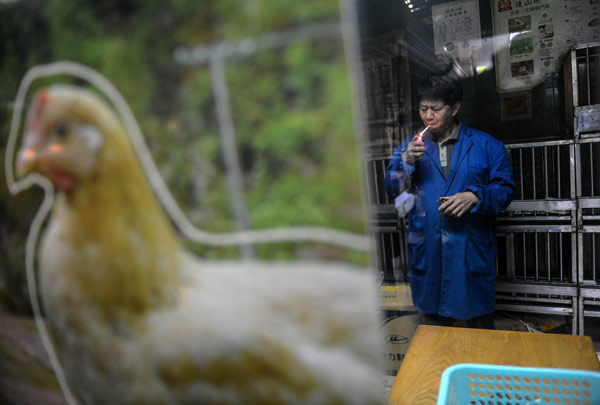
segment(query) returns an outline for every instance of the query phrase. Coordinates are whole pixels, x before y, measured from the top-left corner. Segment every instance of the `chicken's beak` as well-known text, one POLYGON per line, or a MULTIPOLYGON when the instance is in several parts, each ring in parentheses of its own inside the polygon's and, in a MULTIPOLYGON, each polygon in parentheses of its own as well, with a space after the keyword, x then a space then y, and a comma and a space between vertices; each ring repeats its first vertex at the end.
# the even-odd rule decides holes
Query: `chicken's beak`
POLYGON ((38 149, 33 142, 28 142, 28 139, 32 138, 31 134, 27 134, 22 147, 18 152, 16 165, 17 173, 18 177, 23 177, 32 172, 36 169, 37 164, 39 160, 39 154, 38 149))

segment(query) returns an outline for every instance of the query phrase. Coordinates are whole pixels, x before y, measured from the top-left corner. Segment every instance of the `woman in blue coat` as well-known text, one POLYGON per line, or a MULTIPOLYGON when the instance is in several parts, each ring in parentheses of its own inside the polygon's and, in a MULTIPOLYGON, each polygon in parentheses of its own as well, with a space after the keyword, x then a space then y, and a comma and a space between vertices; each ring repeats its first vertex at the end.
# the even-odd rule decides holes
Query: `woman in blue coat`
POLYGON ((387 169, 385 182, 387 190, 396 195, 401 191, 395 178, 410 176, 417 198, 408 218, 409 279, 415 307, 428 316, 429 322, 450 325, 454 319, 467 320, 468 326, 493 328, 493 315, 495 299, 495 269, 497 250, 495 216, 510 204, 515 192, 515 188, 510 160, 503 144, 487 133, 466 126, 455 119, 461 104, 462 84, 449 71, 428 75, 418 86, 420 116, 427 129, 395 149, 387 169))

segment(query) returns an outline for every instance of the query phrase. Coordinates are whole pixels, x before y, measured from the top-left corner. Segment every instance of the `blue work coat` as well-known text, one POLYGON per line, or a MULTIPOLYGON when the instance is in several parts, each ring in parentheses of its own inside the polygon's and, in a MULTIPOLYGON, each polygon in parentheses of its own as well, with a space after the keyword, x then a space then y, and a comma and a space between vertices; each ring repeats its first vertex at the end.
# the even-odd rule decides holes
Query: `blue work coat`
POLYGON ((435 143, 428 138, 424 140, 426 152, 424 157, 412 166, 402 159, 402 155, 410 140, 397 147, 386 170, 386 188, 394 194, 400 192, 392 179, 392 174, 400 173, 411 177, 417 193, 416 203, 408 215, 408 272, 414 305, 421 312, 465 320, 494 312, 497 244, 495 216, 510 204, 516 190, 508 154, 502 143, 486 133, 461 124, 459 136, 452 155, 449 175, 445 178, 435 143), (438 210, 440 203, 439 197, 449 196, 468 190, 473 192, 480 198, 477 204, 460 218, 441 215, 438 210))

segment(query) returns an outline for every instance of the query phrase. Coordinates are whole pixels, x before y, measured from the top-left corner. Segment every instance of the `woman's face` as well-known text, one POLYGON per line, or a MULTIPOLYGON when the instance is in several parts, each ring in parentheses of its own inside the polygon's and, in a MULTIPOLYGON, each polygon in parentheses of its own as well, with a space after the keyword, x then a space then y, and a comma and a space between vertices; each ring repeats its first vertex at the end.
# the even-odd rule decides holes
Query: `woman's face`
POLYGON ((440 136, 444 134, 448 130, 452 128, 453 124, 453 120, 460 106, 459 101, 452 106, 446 104, 442 101, 422 100, 419 105, 419 110, 420 116, 425 126, 429 126, 429 131, 435 135, 440 136))

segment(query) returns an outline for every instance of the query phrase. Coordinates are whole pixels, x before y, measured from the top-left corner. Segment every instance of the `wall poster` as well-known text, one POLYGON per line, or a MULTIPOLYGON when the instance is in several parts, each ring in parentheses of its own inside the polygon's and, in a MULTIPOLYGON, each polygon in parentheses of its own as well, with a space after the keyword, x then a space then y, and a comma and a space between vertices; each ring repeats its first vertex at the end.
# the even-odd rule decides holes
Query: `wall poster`
POLYGON ((481 42, 481 30, 479 8, 478 0, 459 0, 432 6, 432 16, 434 35, 435 54, 440 58, 449 57, 456 60, 469 60, 476 59, 480 56, 482 47, 481 42))
POLYGON ((532 115, 531 102, 531 92, 527 91, 519 92, 503 94, 500 95, 500 99, 501 119, 502 121, 531 119, 532 115))
POLYGON ((564 55, 574 44, 600 41, 600 0, 492 0, 492 5, 497 82, 498 92, 507 92, 531 89, 543 79, 544 75, 558 71, 564 55))

